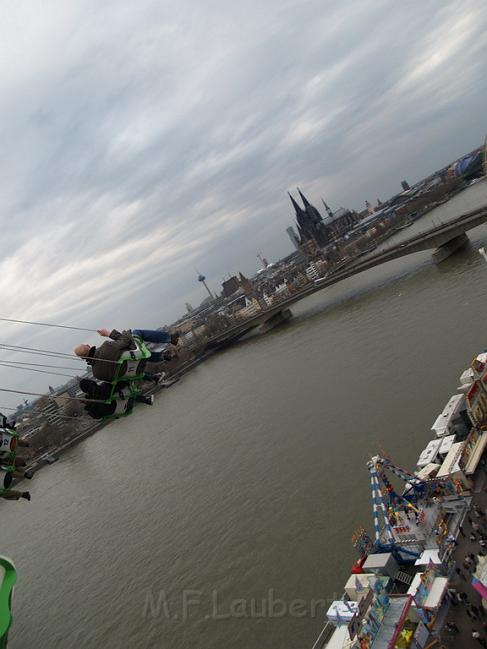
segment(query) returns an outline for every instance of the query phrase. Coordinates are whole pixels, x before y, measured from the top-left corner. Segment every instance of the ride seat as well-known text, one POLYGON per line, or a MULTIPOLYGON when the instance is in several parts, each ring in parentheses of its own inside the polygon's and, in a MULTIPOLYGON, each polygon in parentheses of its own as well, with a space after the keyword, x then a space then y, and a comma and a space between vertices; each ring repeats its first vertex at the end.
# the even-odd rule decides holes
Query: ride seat
POLYGON ((150 357, 151 353, 141 338, 134 336, 134 341, 136 345, 136 348, 132 350, 125 350, 121 355, 118 361, 118 368, 114 383, 121 379, 126 380, 135 380, 143 378, 145 363, 150 357))
POLYGON ((6 429, 0 427, 0 453, 6 451, 14 451, 16 447, 17 443, 17 435, 6 429))

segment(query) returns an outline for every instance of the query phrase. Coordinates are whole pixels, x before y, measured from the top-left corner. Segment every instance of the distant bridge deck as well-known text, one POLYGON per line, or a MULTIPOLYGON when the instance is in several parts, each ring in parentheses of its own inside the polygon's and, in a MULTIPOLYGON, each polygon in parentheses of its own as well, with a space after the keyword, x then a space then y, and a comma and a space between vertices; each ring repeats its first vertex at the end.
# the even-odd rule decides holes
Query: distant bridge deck
POLYGON ((368 256, 360 262, 360 259, 352 260, 347 267, 324 278, 291 295, 287 298, 267 309, 260 311, 256 316, 241 322, 210 338, 207 345, 212 347, 228 343, 241 337, 254 328, 279 318, 290 306, 304 298, 350 277, 398 258, 421 251, 433 249, 440 250, 456 240, 462 242, 466 231, 477 227, 487 221, 487 205, 486 205, 414 236, 392 247, 384 252, 368 256))

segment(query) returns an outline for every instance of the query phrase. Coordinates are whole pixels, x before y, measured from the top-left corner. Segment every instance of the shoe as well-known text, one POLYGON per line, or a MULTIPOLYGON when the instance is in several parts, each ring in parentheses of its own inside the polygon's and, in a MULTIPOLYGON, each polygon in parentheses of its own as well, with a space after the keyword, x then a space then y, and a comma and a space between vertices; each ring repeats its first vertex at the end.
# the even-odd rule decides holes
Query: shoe
POLYGON ((159 384, 163 383, 167 376, 167 373, 165 372, 160 372, 159 376, 158 377, 157 383, 159 384))
POLYGON ((31 497, 30 492, 26 491, 21 493, 21 498, 25 499, 29 501, 31 501, 31 497))
POLYGON ((25 478, 31 480, 34 474, 32 470, 28 470, 24 472, 24 476, 25 478))
POLYGON ((154 395, 150 395, 148 398, 149 400, 147 404, 148 405, 152 406, 154 402, 154 395))

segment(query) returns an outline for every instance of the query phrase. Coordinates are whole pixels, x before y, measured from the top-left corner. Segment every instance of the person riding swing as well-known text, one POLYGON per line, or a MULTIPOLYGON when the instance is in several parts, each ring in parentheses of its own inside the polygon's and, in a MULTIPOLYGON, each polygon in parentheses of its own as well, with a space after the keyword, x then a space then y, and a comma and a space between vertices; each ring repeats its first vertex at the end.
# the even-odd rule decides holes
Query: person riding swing
POLYGON ((26 459, 17 455, 17 446, 22 447, 28 447, 30 443, 20 439, 15 429, 8 426, 6 417, 0 412, 0 419, 4 425, 0 429, 0 489, 4 490, 9 488, 14 478, 20 479, 23 478, 31 479, 33 475, 31 471, 24 468, 26 465, 26 459))
POLYGON ((98 332, 101 336, 110 338, 99 347, 91 346, 85 342, 75 347, 74 352, 77 356, 84 358, 91 367, 94 378, 111 383, 123 377, 132 380, 140 376, 144 371, 146 361, 157 362, 163 360, 164 351, 151 351, 146 344, 163 346, 170 344, 177 345, 179 340, 179 334, 176 332, 172 334, 166 331, 144 330, 137 329, 133 331, 127 330, 121 333, 116 330, 99 329, 98 332), (135 361, 139 361, 138 365, 135 361))

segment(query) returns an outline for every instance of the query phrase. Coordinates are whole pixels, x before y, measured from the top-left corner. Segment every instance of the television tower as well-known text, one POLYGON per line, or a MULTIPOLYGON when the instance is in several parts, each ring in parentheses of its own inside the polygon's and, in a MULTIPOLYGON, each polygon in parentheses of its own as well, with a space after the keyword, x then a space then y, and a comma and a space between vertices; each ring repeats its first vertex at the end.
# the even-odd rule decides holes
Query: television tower
POLYGON ((264 269, 268 267, 268 265, 269 265, 267 260, 264 256, 263 258, 262 252, 257 253, 257 257, 260 261, 262 264, 264 269))
POLYGON ((214 296, 206 283, 206 277, 200 273, 198 275, 198 281, 203 284, 207 291, 211 299, 214 299, 214 296))

